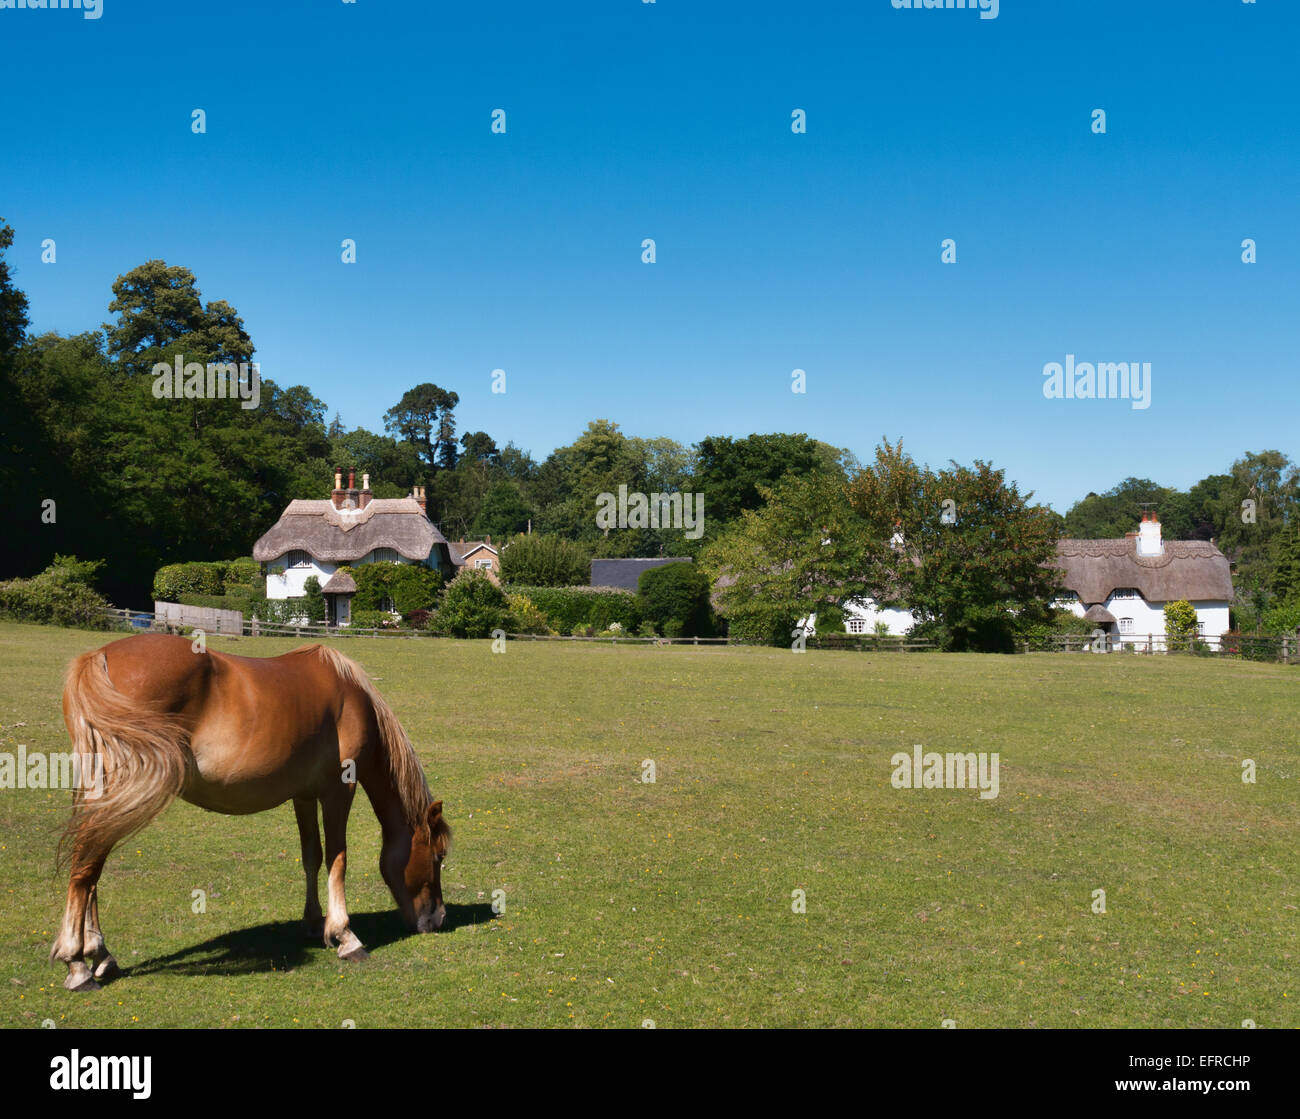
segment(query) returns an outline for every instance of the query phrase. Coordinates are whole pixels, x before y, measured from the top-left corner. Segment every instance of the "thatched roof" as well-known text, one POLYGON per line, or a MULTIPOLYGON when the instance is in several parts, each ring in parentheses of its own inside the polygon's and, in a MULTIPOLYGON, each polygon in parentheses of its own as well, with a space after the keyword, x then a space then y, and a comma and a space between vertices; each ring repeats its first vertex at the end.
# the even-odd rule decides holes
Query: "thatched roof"
POLYGON ((1062 569, 1064 586, 1077 594, 1081 603, 1092 604, 1104 602, 1116 588, 1136 588, 1148 602, 1187 601, 1232 601, 1233 592, 1229 561, 1215 545, 1204 541, 1164 541, 1163 554, 1156 556, 1139 556, 1136 551, 1136 537, 1116 539, 1063 539, 1057 543, 1057 565, 1062 569))
POLYGON ((255 543, 252 557, 259 562, 272 561, 292 550, 303 550, 319 561, 348 562, 362 558, 377 548, 389 548, 410 561, 425 561, 434 548, 448 543, 428 519, 422 507, 413 498, 373 499, 363 509, 337 510, 330 500, 293 500, 274 526, 255 543))
POLYGON ((352 577, 344 571, 334 573, 321 588, 323 593, 340 594, 355 594, 357 589, 356 584, 352 577))
POLYGON ((692 562, 691 557, 662 557, 658 558, 636 558, 592 559, 591 564, 590 586, 609 587, 637 591, 640 574, 649 569, 673 563, 692 562))
POLYGON ((1111 612, 1101 605, 1092 605, 1084 614, 1084 620, 1102 624, 1116 624, 1116 618, 1111 612))

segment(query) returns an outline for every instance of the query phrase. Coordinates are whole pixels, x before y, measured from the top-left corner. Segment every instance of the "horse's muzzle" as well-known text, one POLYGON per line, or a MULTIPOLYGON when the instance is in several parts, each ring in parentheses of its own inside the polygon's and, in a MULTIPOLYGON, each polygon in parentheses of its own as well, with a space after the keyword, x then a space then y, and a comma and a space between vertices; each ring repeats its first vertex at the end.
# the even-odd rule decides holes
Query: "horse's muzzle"
POLYGON ((422 933, 434 932, 440 929, 445 921, 446 914, 445 905, 439 904, 432 912, 420 915, 417 921, 418 931, 422 933))

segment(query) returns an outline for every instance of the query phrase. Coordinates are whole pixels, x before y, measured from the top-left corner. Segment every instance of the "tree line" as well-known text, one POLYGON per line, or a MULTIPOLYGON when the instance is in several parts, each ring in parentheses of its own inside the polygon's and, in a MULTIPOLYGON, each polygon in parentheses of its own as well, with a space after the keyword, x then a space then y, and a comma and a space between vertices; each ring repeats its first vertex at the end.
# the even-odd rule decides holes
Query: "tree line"
MULTIPOLYGON (((1156 505, 1168 538, 1214 538, 1236 562, 1240 612, 1248 626, 1300 591, 1300 470, 1278 450, 1251 452, 1184 492, 1132 477, 1077 502, 1064 517, 1031 502, 987 463, 930 471, 884 441, 871 464, 805 434, 716 435, 689 446, 667 438, 632 436, 602 418, 539 462, 526 450, 483 431, 458 432, 456 391, 429 382, 414 385, 384 413, 384 431, 351 428, 308 389, 262 378, 257 408, 201 395, 159 398, 152 370, 159 362, 252 363, 256 349, 235 307, 223 299, 205 301, 192 271, 153 259, 113 282, 104 323, 78 334, 30 333, 29 307, 6 258, 14 233, 0 219, 0 382, 7 406, 0 410, 0 479, 18 525, 0 559, 0 577, 29 576, 47 567, 58 554, 102 561, 98 585, 124 606, 147 602, 154 574, 163 564, 244 557, 292 498, 327 496, 336 469, 369 474, 376 497, 400 496, 423 484, 431 516, 447 537, 506 539, 524 530, 570 542, 586 557, 675 555, 738 572, 733 604, 747 586, 778 597, 777 584, 831 601, 840 585, 916 596, 959 596, 989 612, 1012 591, 999 562, 1029 571, 1023 557, 1048 555, 1058 536, 1118 536, 1135 528, 1145 503, 1156 505), (703 494, 706 531, 699 540, 678 525, 602 528, 596 521, 597 497, 623 488, 635 494, 703 494), (887 545, 899 527, 910 545, 932 547, 924 588, 887 545), (934 550, 945 541, 968 549, 970 566, 934 550), (936 519, 945 498, 958 508, 956 527, 936 519), (995 535, 978 550, 969 534, 981 524, 995 535)), ((971 614, 958 628, 973 635, 988 623, 971 614)), ((1016 594, 1039 591, 1032 577, 1016 594)))

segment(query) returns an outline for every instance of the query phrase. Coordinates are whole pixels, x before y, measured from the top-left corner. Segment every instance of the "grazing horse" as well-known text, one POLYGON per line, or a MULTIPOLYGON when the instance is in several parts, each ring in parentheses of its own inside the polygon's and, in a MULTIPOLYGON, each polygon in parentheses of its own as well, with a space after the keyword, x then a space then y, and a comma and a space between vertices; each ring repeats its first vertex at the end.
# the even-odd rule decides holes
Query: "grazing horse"
POLYGON ((64 717, 77 754, 103 764, 102 789, 76 789, 72 815, 60 845, 60 861, 70 863, 67 908, 50 956, 67 964, 65 988, 93 991, 118 972, 98 925, 97 883, 111 848, 159 814, 176 796, 208 810, 228 814, 261 813, 292 798, 298 825, 306 883, 305 926, 346 960, 366 959, 365 949, 349 925, 344 896, 347 821, 357 782, 362 785, 382 828, 381 872, 410 931, 428 932, 441 928, 445 915, 439 879, 451 834, 439 801, 433 801, 412 745, 390 708, 356 662, 325 646, 307 645, 275 658, 252 658, 205 651, 182 637, 138 634, 76 657, 69 666, 63 697, 64 717), (317 802, 323 819, 328 886, 328 914, 323 916, 316 888, 323 851, 317 824, 317 802))

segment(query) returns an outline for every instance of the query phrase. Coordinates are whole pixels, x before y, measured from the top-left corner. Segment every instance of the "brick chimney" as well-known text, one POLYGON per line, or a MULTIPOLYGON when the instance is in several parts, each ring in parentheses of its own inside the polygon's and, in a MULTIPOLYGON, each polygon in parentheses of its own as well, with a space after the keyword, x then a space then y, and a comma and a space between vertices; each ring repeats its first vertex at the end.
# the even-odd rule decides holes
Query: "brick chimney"
POLYGON ((370 486, 369 477, 369 473, 363 473, 362 486, 359 496, 359 507, 363 509, 373 500, 373 495, 370 486))
POLYGON ((334 476, 334 489, 331 495, 331 501, 336 510, 344 508, 347 495, 345 490, 342 487, 342 471, 336 469, 334 476))
POLYGON ((427 505, 424 487, 421 485, 415 485, 413 489, 412 497, 418 504, 427 517, 427 505))
POLYGON ((1154 512, 1144 512, 1137 537, 1136 548, 1137 556, 1158 556, 1163 555, 1163 546, 1160 522, 1154 512))

